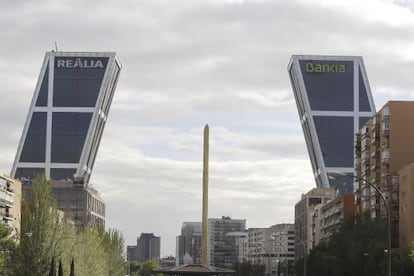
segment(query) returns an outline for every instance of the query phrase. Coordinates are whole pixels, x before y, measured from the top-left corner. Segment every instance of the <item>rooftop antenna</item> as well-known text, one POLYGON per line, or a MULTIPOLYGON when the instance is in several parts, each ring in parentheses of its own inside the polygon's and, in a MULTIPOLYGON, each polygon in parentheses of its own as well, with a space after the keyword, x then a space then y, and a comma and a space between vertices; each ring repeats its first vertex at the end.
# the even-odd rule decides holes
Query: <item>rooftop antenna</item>
POLYGON ((56 40, 54 43, 55 44, 55 48, 56 52, 58 52, 58 48, 56 40))

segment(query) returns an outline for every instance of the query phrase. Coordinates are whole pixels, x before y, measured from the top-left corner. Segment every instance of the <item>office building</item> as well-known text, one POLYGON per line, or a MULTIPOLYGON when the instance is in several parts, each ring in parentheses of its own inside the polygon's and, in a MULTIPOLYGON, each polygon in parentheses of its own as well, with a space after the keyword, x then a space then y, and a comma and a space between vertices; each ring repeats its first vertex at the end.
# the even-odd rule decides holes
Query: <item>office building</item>
POLYGON ((246 230, 246 219, 232 219, 229 217, 224 216, 221 218, 208 218, 208 242, 207 246, 208 256, 208 265, 216 267, 228 268, 232 268, 234 264, 238 261, 239 246, 239 238, 246 230))
POLYGON ((20 240, 21 228, 21 194, 22 186, 20 181, 15 179, 10 178, 3 174, 0 174, 0 220, 3 226, 11 229, 11 234, 10 238, 17 242, 20 240))
POLYGON ((140 237, 137 240, 137 261, 139 262, 143 262, 147 260, 153 259, 158 260, 160 259, 160 237, 156 237, 153 233, 141 233, 140 237))
POLYGON ((89 180, 115 89, 121 66, 114 53, 80 52, 48 52, 45 56, 23 132, 18 148, 11 175, 15 178, 31 178, 37 174, 45 174, 48 179, 58 180, 71 179, 81 183, 88 184, 89 180))
POLYGON ((309 155, 317 187, 332 187, 342 192, 353 192, 353 178, 349 177, 340 181, 328 177, 331 172, 339 172, 349 174, 354 174, 354 144, 355 134, 373 114, 375 109, 362 57, 354 56, 323 56, 293 55, 289 63, 288 68, 289 74, 309 155))
POLYGON ((178 266, 184 264, 184 256, 187 255, 191 257, 193 261, 192 263, 197 264, 201 264, 201 237, 202 231, 201 222, 183 222, 181 229, 181 235, 177 236, 176 253, 176 265, 178 266))
MULTIPOLYGON (((120 72, 121 66, 114 53, 84 52, 47 52, 45 56, 38 81, 36 86, 14 162, 11 173, 12 177, 22 180, 25 184, 23 189, 29 189, 34 175, 45 174, 46 178, 52 181, 54 194, 60 194, 64 190, 54 184, 58 182, 65 181, 72 184, 72 190, 68 187, 63 188, 67 194, 63 198, 70 205, 75 202, 87 207, 89 202, 81 202, 81 198, 86 201, 101 201, 97 205, 104 204, 96 193, 84 190, 83 196, 78 196, 80 188, 89 187, 89 182, 101 138, 120 72)), ((89 220, 88 215, 88 210, 82 210, 91 225, 105 225, 101 222, 94 223, 94 219, 100 220, 105 212, 100 212, 89 220)), ((56 197, 60 207, 67 203, 60 203, 61 197, 56 197)), ((81 205, 71 208, 79 209, 81 205)), ((72 216, 78 216, 77 211, 72 216)))
POLYGON ((295 205, 295 233, 296 237, 295 244, 295 258, 298 259, 302 258, 310 252, 314 245, 315 235, 315 226, 314 228, 315 217, 314 219, 315 209, 318 214, 320 209, 321 205, 325 204, 331 200, 336 197, 336 190, 333 188, 324 188, 314 188, 305 194, 302 194, 301 198, 295 205))
POLYGON ((399 190, 399 182, 398 171, 407 165, 414 162, 414 149, 412 145, 414 138, 414 127, 411 125, 414 120, 414 101, 389 101, 364 125, 356 136, 355 153, 356 166, 355 167, 355 174, 361 178, 361 180, 356 181, 356 196, 357 210, 360 212, 369 212, 372 218, 382 218, 386 216, 386 211, 383 203, 380 197, 370 185, 365 182, 369 182, 377 187, 384 195, 389 205, 391 220, 391 235, 393 247, 398 247, 398 242, 399 190))

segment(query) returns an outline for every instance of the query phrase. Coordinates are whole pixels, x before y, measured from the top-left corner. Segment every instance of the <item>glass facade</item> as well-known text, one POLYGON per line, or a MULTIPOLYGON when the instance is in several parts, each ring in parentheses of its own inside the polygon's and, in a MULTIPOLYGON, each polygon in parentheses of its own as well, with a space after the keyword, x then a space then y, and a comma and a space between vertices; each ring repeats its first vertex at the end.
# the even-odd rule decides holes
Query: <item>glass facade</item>
POLYGON ((22 152, 20 156, 20 162, 45 162, 46 137, 46 112, 34 112, 31 119, 22 152))
POLYGON ((346 56, 292 56, 288 69, 293 90, 315 179, 317 187, 334 187, 342 192, 349 192, 353 190, 353 181, 347 179, 337 182, 329 179, 329 173, 343 173, 352 174, 354 170, 354 146, 355 134, 375 112, 374 104, 364 69, 362 57, 346 56))
POLYGON ((300 62, 303 79, 310 104, 312 110, 354 111, 353 86, 353 62, 349 61, 329 61, 307 60, 301 60, 300 62))
POLYGON ((84 184, 88 183, 91 172, 117 82, 121 66, 113 53, 83 53, 47 52, 42 70, 42 74, 34 94, 35 104, 29 108, 30 122, 25 127, 13 167, 11 175, 17 178, 23 177, 30 178, 37 173, 45 173, 47 177, 54 180, 67 179, 81 179, 84 184))
POLYGON ((59 163, 75 163, 79 162, 91 120, 92 113, 58 112, 54 112, 52 121, 51 156, 51 161, 59 163))
POLYGON ((324 161, 326 167, 352 167, 354 160, 353 156, 354 156, 352 148, 353 148, 354 135, 353 130, 354 129, 353 122, 353 117, 316 116, 313 116, 314 122, 318 136, 322 154, 324 161))

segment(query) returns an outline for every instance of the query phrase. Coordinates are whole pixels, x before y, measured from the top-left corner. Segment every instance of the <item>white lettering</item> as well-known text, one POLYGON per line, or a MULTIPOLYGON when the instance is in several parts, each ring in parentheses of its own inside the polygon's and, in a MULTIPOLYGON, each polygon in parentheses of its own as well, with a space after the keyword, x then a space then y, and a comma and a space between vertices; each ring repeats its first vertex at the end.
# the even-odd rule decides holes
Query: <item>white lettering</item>
POLYGON ((104 67, 103 62, 102 60, 86 59, 77 58, 75 59, 57 59, 57 68, 85 68, 83 69, 89 68, 93 69, 95 68, 99 68, 103 69, 104 67))

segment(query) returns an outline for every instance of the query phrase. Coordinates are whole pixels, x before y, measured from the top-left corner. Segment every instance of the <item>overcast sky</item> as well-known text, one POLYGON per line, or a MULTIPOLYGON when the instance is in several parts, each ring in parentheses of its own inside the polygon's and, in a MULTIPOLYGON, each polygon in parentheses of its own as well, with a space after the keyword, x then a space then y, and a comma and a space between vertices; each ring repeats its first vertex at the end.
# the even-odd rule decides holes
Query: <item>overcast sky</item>
POLYGON ((175 254, 175 240, 183 221, 201 221, 202 157, 203 126, 208 123, 210 127, 210 217, 230 216, 239 219, 247 219, 247 227, 267 227, 279 223, 294 223, 294 205, 304 193, 315 186, 286 67, 292 54, 363 55, 377 110, 388 100, 414 100, 414 1, 368 0, 325 0, 247 1, 238 0, 182 1, 176 0, 120 1, 98 0, 45 0, 41 1, 0 1, 0 80, 1 94, 0 109, 1 147, 0 172, 10 172, 45 52, 55 48, 55 42, 61 51, 115 51, 123 66, 91 180, 101 193, 107 205, 106 224, 108 228, 119 228, 124 234, 127 244, 133 245, 141 232, 152 232, 161 238, 161 255, 175 254))

